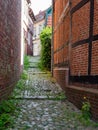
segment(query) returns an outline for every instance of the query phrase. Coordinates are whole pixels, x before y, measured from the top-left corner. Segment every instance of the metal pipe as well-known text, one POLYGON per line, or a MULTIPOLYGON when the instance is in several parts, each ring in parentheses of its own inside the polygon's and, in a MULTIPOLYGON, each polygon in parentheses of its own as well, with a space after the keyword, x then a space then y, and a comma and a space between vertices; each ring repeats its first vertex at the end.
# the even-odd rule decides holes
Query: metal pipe
POLYGON ((54 37, 53 33, 54 27, 54 23, 53 25, 54 21, 53 11, 54 9, 54 0, 52 0, 52 33, 51 46, 51 72, 53 77, 53 71, 54 59, 54 39, 53 41, 54 37))

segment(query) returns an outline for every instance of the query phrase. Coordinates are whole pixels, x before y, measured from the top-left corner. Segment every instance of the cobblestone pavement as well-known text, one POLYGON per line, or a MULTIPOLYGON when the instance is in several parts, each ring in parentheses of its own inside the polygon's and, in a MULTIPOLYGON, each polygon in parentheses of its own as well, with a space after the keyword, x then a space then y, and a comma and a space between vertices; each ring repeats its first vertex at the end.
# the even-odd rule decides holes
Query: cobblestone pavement
POLYGON ((19 91, 18 92, 15 97, 19 102, 20 113, 19 113, 18 117, 13 117, 15 121, 15 125, 14 123, 13 128, 10 128, 10 130, 97 130, 98 128, 96 128, 88 126, 83 125, 75 115, 78 114, 80 114, 80 112, 74 105, 69 102, 68 102, 66 98, 64 99, 64 94, 57 83, 55 81, 52 77, 51 79, 51 75, 50 73, 42 72, 37 68, 37 63, 39 59, 38 57, 34 57, 30 58, 30 67, 28 71, 28 80, 25 81, 24 84, 23 90, 19 91), (60 100, 61 99, 62 99, 64 100, 60 100))

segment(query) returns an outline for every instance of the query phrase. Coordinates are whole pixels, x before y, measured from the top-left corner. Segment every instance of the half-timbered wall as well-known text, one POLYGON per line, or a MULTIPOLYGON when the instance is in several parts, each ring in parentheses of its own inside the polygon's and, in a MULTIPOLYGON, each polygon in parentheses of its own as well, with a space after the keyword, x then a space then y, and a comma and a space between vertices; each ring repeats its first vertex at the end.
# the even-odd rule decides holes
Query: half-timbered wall
POLYGON ((69 100, 79 107, 80 109, 82 105, 83 97, 86 96, 88 100, 89 98, 92 107, 91 111, 94 118, 98 119, 98 67, 98 0, 54 0, 53 3, 53 19, 54 27, 53 31, 54 45, 54 60, 53 64, 54 64, 53 74, 56 79, 63 89, 66 90, 66 94, 69 100))

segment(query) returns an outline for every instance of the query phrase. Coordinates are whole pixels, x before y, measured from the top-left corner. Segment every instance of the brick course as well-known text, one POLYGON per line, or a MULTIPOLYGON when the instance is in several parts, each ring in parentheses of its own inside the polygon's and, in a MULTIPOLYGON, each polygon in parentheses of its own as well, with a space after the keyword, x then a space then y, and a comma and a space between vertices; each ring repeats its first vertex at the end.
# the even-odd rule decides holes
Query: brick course
POLYGON ((21 30, 20 25, 21 27, 21 0, 17 1, 18 0, 9 0, 5 2, 6 1, 2 0, 0 2, 0 99, 7 97, 9 95, 13 88, 13 86, 19 78, 20 72, 20 51, 21 30))

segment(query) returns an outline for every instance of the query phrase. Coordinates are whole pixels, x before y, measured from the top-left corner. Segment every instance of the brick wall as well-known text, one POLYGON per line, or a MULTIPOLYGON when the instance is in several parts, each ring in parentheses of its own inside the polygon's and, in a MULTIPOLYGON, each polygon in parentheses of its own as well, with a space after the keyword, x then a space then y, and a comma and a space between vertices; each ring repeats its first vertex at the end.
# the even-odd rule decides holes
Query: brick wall
MULTIPOLYGON (((85 85, 85 83, 92 84, 98 84, 98 59, 97 61, 98 53, 98 24, 97 26, 98 18, 98 14, 97 16, 98 10, 98 1, 96 0, 89 0, 85 1, 81 1, 75 6, 76 7, 72 6, 71 14, 72 20, 72 25, 71 42, 72 46, 71 51, 70 70, 70 75, 73 83, 79 82, 77 83, 81 82, 85 85)), ((73 6, 75 2, 73 0, 72 4, 73 6)), ((95 88, 95 85, 92 86, 95 88)))
POLYGON ((96 0, 54 0, 53 13, 53 17, 54 29, 53 33, 54 45, 54 69, 53 74, 56 79, 63 89, 66 90, 66 94, 69 100, 74 103, 74 104, 80 108, 83 100, 83 96, 84 98, 85 94, 90 101, 92 108, 92 114, 95 119, 98 119, 98 100, 95 98, 98 97, 98 1, 96 0), (67 68, 68 71, 69 69, 69 73, 63 70, 67 68))
MULTIPOLYGON (((95 90, 90 88, 86 88, 86 89, 82 87, 80 88, 79 86, 78 88, 75 86, 70 86, 66 88, 66 95, 69 101, 73 103, 74 103, 80 110, 82 106, 82 102, 84 101, 83 97, 87 97, 87 100, 90 102, 91 106, 91 112, 92 118, 98 120, 98 91, 95 90)), ((93 86, 92 87, 93 89, 93 86)))
POLYGON ((21 24, 21 0, 9 0, 5 2, 6 1, 2 0, 0 2, 0 99, 7 97, 9 95, 13 88, 13 86, 19 78, 20 68, 20 40, 21 32, 20 28, 21 24))
POLYGON ((63 89, 66 89, 64 88, 68 81, 66 81, 67 77, 66 78, 66 74, 68 71, 68 56, 69 58, 68 51, 69 38, 70 26, 70 18, 69 11, 68 0, 60 0, 62 1, 57 0, 55 3, 54 8, 55 12, 54 10, 54 76, 63 89), (66 5, 66 9, 64 12, 64 8, 66 5), (57 8, 58 6, 59 8, 59 9, 57 8), (65 31, 66 30, 68 31, 65 31))
POLYGON ((68 85, 68 69, 66 68, 56 68, 53 70, 54 78, 56 78, 57 81, 60 85, 63 90, 65 90, 65 86, 68 85))

